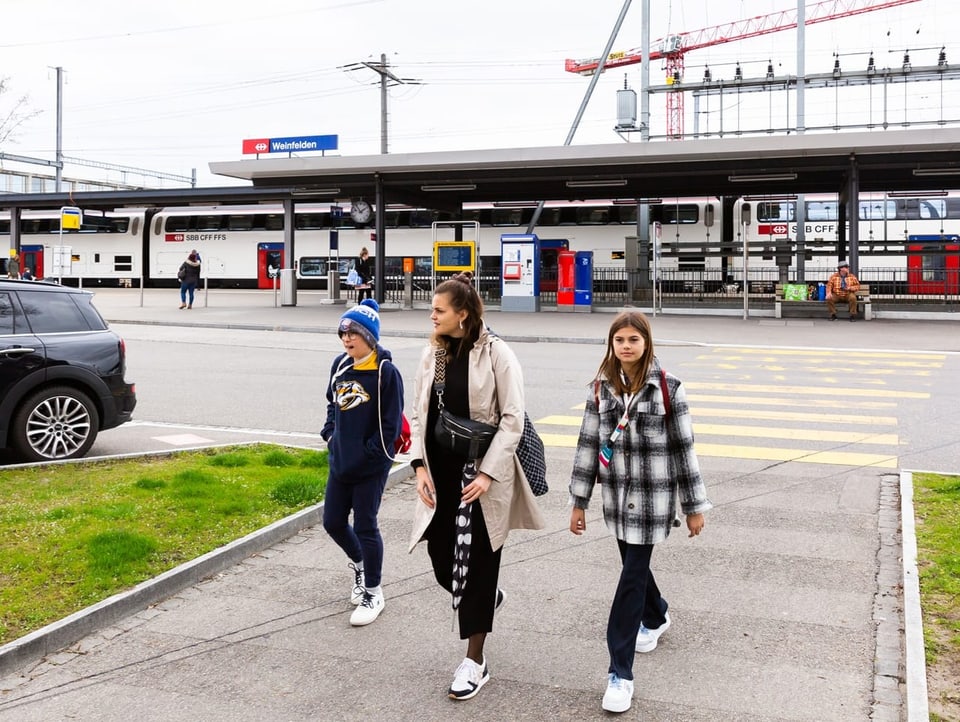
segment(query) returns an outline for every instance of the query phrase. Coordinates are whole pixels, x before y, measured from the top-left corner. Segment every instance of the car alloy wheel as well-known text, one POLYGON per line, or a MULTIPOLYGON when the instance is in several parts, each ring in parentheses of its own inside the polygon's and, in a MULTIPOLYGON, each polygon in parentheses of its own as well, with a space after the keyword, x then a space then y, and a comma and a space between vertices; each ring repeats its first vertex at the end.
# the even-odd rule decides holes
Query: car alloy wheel
POLYGON ((69 459, 83 456, 95 442, 99 426, 99 417, 96 407, 86 394, 70 387, 53 387, 38 391, 26 400, 16 417, 14 425, 14 444, 21 454, 30 461, 69 459))

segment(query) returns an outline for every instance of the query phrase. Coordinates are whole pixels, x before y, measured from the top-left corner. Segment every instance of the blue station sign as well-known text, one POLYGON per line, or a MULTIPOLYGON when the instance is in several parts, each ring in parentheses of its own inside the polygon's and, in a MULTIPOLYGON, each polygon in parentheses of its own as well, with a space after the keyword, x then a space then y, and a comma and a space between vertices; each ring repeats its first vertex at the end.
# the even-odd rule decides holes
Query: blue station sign
POLYGON ((304 136, 269 138, 243 139, 242 154, 256 154, 265 153, 323 151, 338 149, 338 135, 314 135, 312 136, 304 136))

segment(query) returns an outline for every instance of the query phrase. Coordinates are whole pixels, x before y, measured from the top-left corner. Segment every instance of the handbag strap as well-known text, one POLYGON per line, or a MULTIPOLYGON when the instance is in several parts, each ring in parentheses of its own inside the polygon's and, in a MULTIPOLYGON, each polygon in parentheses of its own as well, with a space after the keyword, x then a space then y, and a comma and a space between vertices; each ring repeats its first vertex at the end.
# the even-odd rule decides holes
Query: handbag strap
POLYGON ((444 409, 443 396, 445 385, 446 350, 439 346, 435 351, 435 366, 434 385, 438 398, 438 407, 441 412, 444 409))

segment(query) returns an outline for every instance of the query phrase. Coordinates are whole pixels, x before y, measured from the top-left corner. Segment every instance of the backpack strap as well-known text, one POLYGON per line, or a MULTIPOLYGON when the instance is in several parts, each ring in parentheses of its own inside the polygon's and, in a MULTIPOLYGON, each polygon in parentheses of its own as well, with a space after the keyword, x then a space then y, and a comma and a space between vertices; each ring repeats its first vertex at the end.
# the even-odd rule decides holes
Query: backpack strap
POLYGON ((660 385, 665 411, 665 416, 669 418, 671 407, 666 378, 666 374, 665 370, 661 368, 660 373, 660 385))

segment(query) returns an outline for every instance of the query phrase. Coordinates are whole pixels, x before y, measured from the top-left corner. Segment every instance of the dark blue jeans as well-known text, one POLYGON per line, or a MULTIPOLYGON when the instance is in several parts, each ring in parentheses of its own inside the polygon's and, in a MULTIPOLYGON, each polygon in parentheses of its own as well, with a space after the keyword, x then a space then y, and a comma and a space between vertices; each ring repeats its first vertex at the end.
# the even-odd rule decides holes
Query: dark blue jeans
POLYGON ((661 596, 649 566, 654 545, 636 545, 617 540, 623 566, 608 620, 607 639, 610 661, 609 673, 614 673, 621 679, 632 680, 636 638, 642 622, 648 629, 657 629, 664 623, 668 604, 661 596))
POLYGON ((191 283, 181 282, 180 294, 182 303, 188 303, 192 306, 194 301, 196 287, 197 287, 195 283, 191 283), (189 293, 189 302, 187 300, 187 296, 189 293))
POLYGON ((378 523, 378 513, 386 481, 386 474, 383 479, 353 484, 344 482, 332 476, 328 479, 323 512, 323 526, 330 536, 355 564, 363 561, 365 586, 369 588, 380 586, 384 546, 378 523), (353 527, 348 523, 351 509, 353 513, 353 527))

